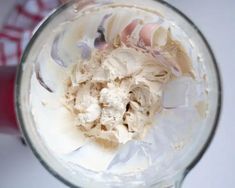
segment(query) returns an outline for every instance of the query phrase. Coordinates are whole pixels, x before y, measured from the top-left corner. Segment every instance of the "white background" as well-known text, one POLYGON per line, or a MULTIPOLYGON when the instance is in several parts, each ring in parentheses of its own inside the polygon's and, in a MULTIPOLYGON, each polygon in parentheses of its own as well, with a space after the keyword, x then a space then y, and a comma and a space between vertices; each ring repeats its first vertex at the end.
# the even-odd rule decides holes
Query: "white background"
MULTIPOLYGON (((235 125, 234 121, 235 117, 235 112, 234 108, 235 102, 234 98, 235 96, 235 0, 167 0, 172 4, 178 8, 192 19, 195 24, 199 27, 210 43, 215 54, 222 74, 223 81, 224 97, 224 101, 221 119, 216 135, 210 147, 202 159, 186 178, 182 188, 231 188, 235 187, 235 125)), ((47 172, 40 164, 28 147, 24 147, 17 138, 0 134, 0 188, 50 188, 54 187, 59 188, 67 187, 61 183, 47 172)), ((0 24, 2 23, 6 14, 9 13, 9 8, 14 0, 0 0, 0 24)))

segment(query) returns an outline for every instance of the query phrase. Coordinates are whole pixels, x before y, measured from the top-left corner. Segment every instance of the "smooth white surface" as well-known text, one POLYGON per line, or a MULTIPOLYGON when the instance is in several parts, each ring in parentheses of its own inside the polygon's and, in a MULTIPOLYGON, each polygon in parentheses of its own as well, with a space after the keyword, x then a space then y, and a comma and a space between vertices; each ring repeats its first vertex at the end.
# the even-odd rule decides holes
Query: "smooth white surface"
MULTIPOLYGON (((192 19, 194 23, 198 26, 208 40, 216 56, 223 77, 224 101, 222 114, 218 129, 214 139, 210 147, 202 159, 186 178, 182 188, 230 188, 235 187, 235 151, 234 147, 235 139, 235 127, 233 119, 234 113, 234 107, 235 101, 233 96, 235 96, 235 36, 235 0, 225 0, 221 1, 217 0, 167 0, 178 8, 192 19)), ((29 148, 23 146, 18 139, 10 136, 0 135, 0 188, 47 188, 53 187, 60 188, 67 187, 57 180, 44 169, 33 155, 29 148)), ((5 1, 0 0, 0 24, 4 18, 3 14, 7 13, 6 8, 11 5, 12 0, 5 1)))

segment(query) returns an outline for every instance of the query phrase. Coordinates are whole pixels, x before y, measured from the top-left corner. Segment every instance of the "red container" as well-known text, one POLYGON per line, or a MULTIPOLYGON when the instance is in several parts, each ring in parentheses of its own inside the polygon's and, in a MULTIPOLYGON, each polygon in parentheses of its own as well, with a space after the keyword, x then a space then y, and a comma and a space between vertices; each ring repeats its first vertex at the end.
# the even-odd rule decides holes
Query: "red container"
POLYGON ((16 75, 17 66, 0 66, 0 133, 17 134, 15 135, 19 134, 19 129, 17 123, 15 111, 14 106, 14 86, 16 75))

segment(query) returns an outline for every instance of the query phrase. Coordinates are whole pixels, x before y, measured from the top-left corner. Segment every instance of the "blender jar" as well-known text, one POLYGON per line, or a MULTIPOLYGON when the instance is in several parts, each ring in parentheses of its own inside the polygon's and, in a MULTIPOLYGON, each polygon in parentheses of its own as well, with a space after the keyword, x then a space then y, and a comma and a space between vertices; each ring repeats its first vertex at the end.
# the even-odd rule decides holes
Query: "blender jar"
POLYGON ((31 148, 38 159, 53 175, 71 187, 176 187, 180 187, 185 176, 201 157, 209 144, 215 132, 219 117, 221 102, 221 89, 219 73, 215 58, 208 43, 199 30, 188 18, 176 9, 163 1, 147 0, 149 1, 133 0, 127 1, 121 0, 117 1, 113 0, 88 0, 84 1, 80 0, 73 0, 60 7, 45 19, 34 34, 24 53, 18 70, 17 79, 15 86, 15 103, 19 124, 28 144, 31 148), (61 23, 75 18, 78 13, 83 11, 86 7, 118 6, 121 4, 127 7, 138 7, 159 12, 165 18, 183 30, 188 39, 189 43, 193 49, 192 58, 195 63, 194 67, 201 82, 197 83, 182 78, 177 81, 169 83, 165 87, 166 92, 163 98, 163 103, 170 108, 165 109, 165 113, 156 120, 157 125, 150 134, 149 138, 153 139, 151 147, 143 145, 140 143, 131 143, 130 148, 140 147, 147 152, 153 163, 150 167, 142 172, 135 174, 111 174, 106 172, 100 173, 95 172, 79 167, 72 167, 55 157, 48 147, 45 144, 38 131, 34 121, 30 106, 30 82, 36 60, 41 49, 47 41, 47 35, 61 23), (181 93, 177 91, 177 87, 187 87, 187 88, 186 103, 191 104, 198 102, 196 109, 186 105, 179 108, 171 108, 171 104, 175 103, 181 93), (199 100, 206 99, 206 104, 199 100), (194 111, 198 108, 198 112, 194 111))

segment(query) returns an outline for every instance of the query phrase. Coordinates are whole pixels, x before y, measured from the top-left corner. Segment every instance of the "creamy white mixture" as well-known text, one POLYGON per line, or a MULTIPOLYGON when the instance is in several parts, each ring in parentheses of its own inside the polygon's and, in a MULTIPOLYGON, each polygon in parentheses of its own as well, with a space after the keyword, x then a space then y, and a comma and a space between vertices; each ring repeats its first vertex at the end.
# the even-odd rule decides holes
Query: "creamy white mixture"
MULTIPOLYGON (((63 159, 95 171, 100 171, 109 169, 111 163, 119 151, 132 140, 143 140, 155 125, 155 121, 164 108, 168 109, 179 107, 163 100, 164 88, 172 82, 181 78, 191 81, 195 79, 195 73, 187 50, 179 38, 173 36, 178 32, 170 23, 158 14, 137 8, 117 7, 108 7, 84 13, 79 13, 76 19, 63 23, 52 31, 38 56, 31 82, 30 98, 32 111, 38 131, 49 148, 63 159), (95 162, 93 156, 99 156, 95 162)), ((137 157, 125 170, 123 166, 119 166, 121 172, 139 171, 148 168, 149 163, 146 158, 137 157)), ((179 99, 186 97, 182 93, 179 99)), ((185 105, 183 100, 178 105, 185 105)))

